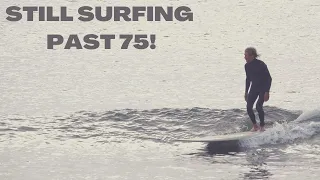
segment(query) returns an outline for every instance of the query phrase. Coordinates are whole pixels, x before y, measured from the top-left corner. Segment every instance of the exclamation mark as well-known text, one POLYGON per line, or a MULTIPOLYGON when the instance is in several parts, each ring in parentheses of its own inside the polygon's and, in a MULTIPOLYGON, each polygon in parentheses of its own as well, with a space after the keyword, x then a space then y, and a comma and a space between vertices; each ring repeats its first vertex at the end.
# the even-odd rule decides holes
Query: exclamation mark
POLYGON ((151 49, 155 49, 156 47, 154 43, 155 43, 156 37, 155 35, 150 35, 151 44, 150 47, 151 49))

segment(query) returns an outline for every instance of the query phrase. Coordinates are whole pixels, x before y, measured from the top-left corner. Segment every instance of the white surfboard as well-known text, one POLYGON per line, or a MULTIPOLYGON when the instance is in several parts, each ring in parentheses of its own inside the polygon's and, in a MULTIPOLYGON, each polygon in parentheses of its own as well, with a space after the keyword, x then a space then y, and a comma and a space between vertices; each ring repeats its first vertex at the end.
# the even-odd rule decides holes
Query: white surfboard
POLYGON ((222 135, 212 136, 199 138, 191 139, 179 139, 175 141, 192 142, 208 142, 227 141, 240 140, 252 137, 261 133, 260 131, 250 132, 252 131, 248 131, 246 132, 242 132, 230 134, 222 135))

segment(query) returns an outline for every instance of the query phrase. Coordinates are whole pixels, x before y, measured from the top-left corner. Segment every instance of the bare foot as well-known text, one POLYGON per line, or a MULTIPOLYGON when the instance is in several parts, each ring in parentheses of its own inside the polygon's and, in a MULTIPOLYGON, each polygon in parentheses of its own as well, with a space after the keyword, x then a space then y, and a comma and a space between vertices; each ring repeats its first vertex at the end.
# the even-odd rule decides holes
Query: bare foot
POLYGON ((254 131, 252 132, 257 131, 260 129, 258 125, 256 124, 254 124, 252 129, 249 131, 254 131))

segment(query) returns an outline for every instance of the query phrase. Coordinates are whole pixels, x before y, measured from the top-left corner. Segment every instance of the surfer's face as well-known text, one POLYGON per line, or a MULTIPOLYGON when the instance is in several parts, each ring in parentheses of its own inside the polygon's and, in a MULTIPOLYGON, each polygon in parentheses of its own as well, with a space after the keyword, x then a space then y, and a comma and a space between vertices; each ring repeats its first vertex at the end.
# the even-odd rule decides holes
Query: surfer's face
POLYGON ((249 62, 253 60, 254 58, 255 57, 247 52, 245 52, 244 57, 247 63, 248 62, 249 62))

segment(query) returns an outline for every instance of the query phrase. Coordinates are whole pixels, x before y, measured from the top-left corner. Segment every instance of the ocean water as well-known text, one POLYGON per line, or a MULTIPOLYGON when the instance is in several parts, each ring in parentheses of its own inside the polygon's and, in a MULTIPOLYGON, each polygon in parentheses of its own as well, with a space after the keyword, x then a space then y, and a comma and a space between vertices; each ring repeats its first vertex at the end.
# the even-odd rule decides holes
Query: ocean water
MULTIPOLYGON (((319 79, 320 75, 319 49, 320 43, 320 4, 317 0, 295 1, 290 0, 278 1, 208 1, 204 0, 194 1, 121 1, 85 0, 65 1, 61 0, 49 1, 16 1, 2 0, 1 4, 0 81, 0 180, 45 179, 89 179, 171 179, 315 179, 319 179, 320 145, 319 79), (189 6, 194 14, 194 22, 149 22, 145 21, 129 22, 28 22, 24 19, 18 22, 7 22, 6 8, 13 5, 21 6, 67 6, 69 14, 75 16, 79 6, 189 6), (269 100, 265 105, 267 131, 258 136, 238 142, 239 150, 233 151, 225 147, 216 152, 216 144, 175 142, 176 139, 210 136, 245 131, 252 128, 245 110, 244 91, 245 80, 243 50, 249 46, 256 46, 261 59, 267 64, 273 80, 269 100), (81 37, 86 34, 156 34, 156 49, 139 50, 132 48, 120 50, 121 42, 115 40, 112 49, 81 50, 57 48, 47 51, 46 34, 60 34, 67 38, 69 34, 77 34, 81 37)), ((54 12, 59 13, 57 7, 54 12)))

